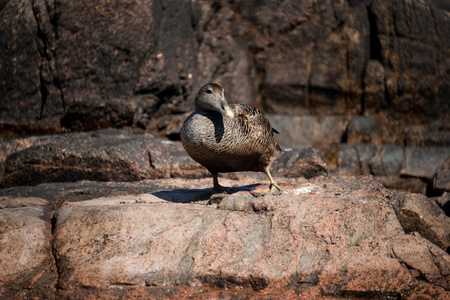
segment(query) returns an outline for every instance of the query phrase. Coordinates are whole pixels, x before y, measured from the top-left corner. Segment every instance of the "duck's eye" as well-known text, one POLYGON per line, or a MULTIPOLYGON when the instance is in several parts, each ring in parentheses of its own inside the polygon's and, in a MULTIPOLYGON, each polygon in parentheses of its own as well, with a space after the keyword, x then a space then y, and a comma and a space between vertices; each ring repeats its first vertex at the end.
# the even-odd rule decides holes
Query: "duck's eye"
POLYGON ((212 89, 210 88, 209 87, 206 91, 206 93, 211 94, 213 93, 212 89))

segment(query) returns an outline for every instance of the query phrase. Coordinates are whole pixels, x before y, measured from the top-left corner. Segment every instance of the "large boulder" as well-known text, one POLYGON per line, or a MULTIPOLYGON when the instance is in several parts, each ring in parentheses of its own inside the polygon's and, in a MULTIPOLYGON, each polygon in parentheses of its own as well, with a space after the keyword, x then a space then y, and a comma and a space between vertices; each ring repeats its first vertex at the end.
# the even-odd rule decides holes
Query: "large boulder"
MULTIPOLYGON (((211 182, 205 179, 164 179, 135 183, 97 183, 83 182, 59 184, 47 184, 32 188, 20 187, 0 190, 1 215, 9 218, 6 224, 17 225, 4 227, 1 237, 4 251, 0 273, 6 285, 0 286, 2 295, 10 297, 28 296, 57 298, 88 297, 114 298, 129 297, 185 298, 190 297, 205 299, 213 297, 278 297, 282 295, 337 298, 360 297, 438 297, 444 299, 450 295, 450 256, 427 239, 426 233, 405 233, 398 216, 398 209, 403 201, 369 177, 355 179, 319 179, 309 182, 290 179, 281 184, 284 190, 283 195, 254 198, 248 192, 249 180, 221 180, 230 193, 219 205, 206 206, 194 200, 211 182), (40 255, 17 255, 23 252, 7 251, 13 244, 10 237, 20 231, 20 241, 27 241, 26 251, 40 255), (46 212, 58 202, 53 218, 46 212), (18 274, 17 265, 24 266, 18 274), (14 279, 20 275, 21 281, 14 279)), ((14 242, 15 251, 20 243, 14 242)))
POLYGON ((417 232, 431 241, 449 253, 450 253, 450 219, 446 214, 444 209, 439 206, 437 202, 421 194, 410 194, 400 193, 396 196, 401 199, 398 211, 399 220, 406 233, 417 232))
POLYGON ((437 172, 433 178, 433 189, 440 192, 450 192, 450 157, 446 162, 437 172))
POLYGON ((42 142, 25 149, 9 155, 5 162, 4 174, 2 184, 5 188, 16 185, 34 185, 45 182, 54 182, 75 181, 83 179, 106 181, 135 181, 147 178, 194 177, 207 176, 206 170, 187 156, 180 142, 164 141, 147 134, 127 131, 104 130, 96 132, 77 133, 62 135, 54 135, 42 142))
POLYGON ((24 197, 3 197, 0 201, 0 294, 3 299, 24 298, 40 298, 53 299, 56 292, 58 276, 58 269, 52 251, 52 224, 51 213, 48 200, 42 198, 24 197))
POLYGON ((450 159, 450 148, 446 147, 405 147, 400 145, 388 144, 384 144, 378 147, 372 144, 354 143, 340 145, 337 155, 337 173, 341 175, 364 175, 371 174, 381 183, 386 187, 396 189, 425 194, 431 196, 441 194, 448 190, 448 167, 450 159))

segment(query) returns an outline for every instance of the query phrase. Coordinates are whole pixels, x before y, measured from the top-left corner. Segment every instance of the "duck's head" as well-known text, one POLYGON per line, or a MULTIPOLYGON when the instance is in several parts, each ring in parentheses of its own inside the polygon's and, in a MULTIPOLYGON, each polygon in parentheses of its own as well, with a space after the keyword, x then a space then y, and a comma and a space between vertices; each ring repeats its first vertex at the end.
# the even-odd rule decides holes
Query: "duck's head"
POLYGON ((213 83, 208 83, 202 87, 199 91, 197 96, 195 99, 195 109, 199 111, 215 111, 227 116, 230 118, 234 118, 234 115, 227 103, 224 96, 224 90, 219 84, 213 83))

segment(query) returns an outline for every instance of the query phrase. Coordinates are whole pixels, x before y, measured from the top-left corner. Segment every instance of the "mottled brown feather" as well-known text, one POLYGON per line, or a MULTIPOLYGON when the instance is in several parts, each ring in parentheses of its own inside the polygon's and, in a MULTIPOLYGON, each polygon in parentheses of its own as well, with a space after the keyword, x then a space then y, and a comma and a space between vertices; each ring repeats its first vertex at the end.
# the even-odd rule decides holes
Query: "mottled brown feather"
POLYGON ((263 172, 270 162, 275 150, 281 150, 280 146, 275 142, 274 132, 278 132, 272 128, 268 119, 262 112, 252 106, 237 104, 230 105, 231 110, 234 114, 234 118, 229 118, 218 112, 197 110, 191 115, 187 119, 183 125, 181 132, 181 139, 186 150, 191 157, 205 167, 212 173, 233 172, 238 171, 258 171, 263 172))

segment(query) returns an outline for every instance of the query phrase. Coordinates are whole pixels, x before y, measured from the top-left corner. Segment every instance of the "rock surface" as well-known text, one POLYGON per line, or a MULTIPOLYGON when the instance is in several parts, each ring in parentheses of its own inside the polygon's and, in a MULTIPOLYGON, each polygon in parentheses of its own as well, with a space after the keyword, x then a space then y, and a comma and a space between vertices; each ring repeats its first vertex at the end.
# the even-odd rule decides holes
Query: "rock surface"
POLYGON ((108 182, 47 183, 32 187, 17 187, 0 190, 1 217, 8 226, 3 229, 0 242, 3 250, 12 246, 10 238, 22 232, 18 241, 28 241, 24 252, 2 250, 6 260, 2 260, 0 293, 11 298, 43 295, 49 298, 96 297, 117 299, 151 297, 178 299, 193 297, 204 299, 219 297, 227 299, 235 297, 268 299, 281 297, 289 299, 310 298, 336 299, 353 297, 417 299, 427 297, 442 299, 450 296, 450 255, 429 240, 426 232, 406 232, 400 217, 404 198, 389 191, 369 177, 343 179, 317 178, 310 181, 289 179, 279 180, 284 192, 279 196, 252 197, 248 190, 254 188, 251 180, 220 179, 230 193, 217 205, 206 206, 193 199, 211 184, 209 179, 159 179, 132 183, 108 182), (18 274, 17 265, 25 266, 18 274))
POLYGON ((187 299, 450 299, 450 209, 450 154, 449 6, 446 1, 339 1, 323 0, 293 1, 112 1, 0 0, 0 226, 0 299, 130 298, 187 299), (254 198, 248 191, 267 188, 267 179, 264 174, 250 172, 222 174, 220 180, 229 194, 213 198, 212 205, 205 205, 213 183, 207 171, 189 158, 178 141, 180 126, 193 108, 193 99, 200 85, 215 80, 225 87, 228 102, 254 105, 267 113, 278 134, 276 138, 285 151, 277 153, 270 170, 284 190, 283 195, 254 198))
POLYGON ((29 198, 13 197, 0 200, 0 258, 0 294, 2 299, 21 298, 54 298, 57 286, 58 272, 52 252, 52 237, 50 206, 47 200, 40 198, 29 198))
POLYGON ((444 210, 440 207, 436 201, 420 194, 400 194, 396 196, 401 200, 399 211, 399 220, 406 233, 417 232, 423 236, 426 236, 431 241, 449 253, 450 253, 450 218, 446 215, 444 210))
MULTIPOLYGON (((167 178, 176 177, 191 178, 208 177, 209 173, 187 156, 180 142, 162 139, 138 131, 109 129, 87 132, 25 137, 0 137, 0 185, 6 187, 17 185, 34 185, 45 182, 87 180, 102 180, 132 181, 153 178, 167 178)), ((299 117, 271 115, 271 120, 281 133, 275 137, 283 147, 285 152, 277 152, 271 167, 272 173, 276 176, 310 178, 328 173, 343 175, 374 175, 376 179, 387 187, 435 196, 449 191, 447 174, 450 155, 450 147, 408 147, 392 144, 383 144, 379 146, 365 143, 339 143, 346 131, 343 117, 299 117), (297 132, 303 133, 296 137, 297 132)), ((227 178, 253 178, 264 181, 265 176, 256 172, 226 174, 227 178)))
POLYGON ((168 114, 178 115, 192 109, 194 96, 200 86, 211 80, 220 82, 232 102, 255 104, 269 112, 291 114, 384 114, 393 120, 406 124, 412 120, 416 123, 434 119, 448 120, 450 116, 448 58, 450 18, 448 3, 439 0, 409 3, 398 0, 384 2, 368 0, 334 2, 330 0, 320 0, 271 2, 237 1, 154 1, 99 3, 84 0, 77 2, 50 0, 12 0, 0 2, 0 58, 0 131, 4 133, 57 132, 63 129, 82 131, 111 127, 134 126, 170 135, 168 114))
MULTIPOLYGON (((42 136, 21 138, 17 135, 75 132, 112 128, 137 129, 178 141, 181 124, 193 109, 193 100, 198 88, 208 81, 218 81, 225 87, 228 102, 251 104, 270 114, 274 127, 280 129, 279 142, 284 148, 301 149, 313 147, 322 158, 331 174, 358 175, 372 174, 387 187, 438 196, 449 190, 447 168, 440 168, 450 146, 449 66, 448 61, 449 5, 441 0, 412 3, 396 0, 384 2, 370 0, 333 2, 329 0, 267 2, 237 1, 157 1, 94 3, 84 0, 76 4, 65 1, 45 0, 9 0, 0 3, 0 114, 0 176, 6 176, 4 186, 52 181, 89 179, 108 180, 130 180, 181 175, 150 169, 142 155, 111 146, 102 148, 118 156, 115 160, 100 153, 93 157, 86 149, 72 153, 73 159, 101 164, 98 170, 63 168, 58 170, 28 161, 22 171, 16 171, 17 160, 42 154, 54 168, 68 162, 57 153, 66 148, 67 140, 42 136), (43 143, 58 143, 53 152, 43 148, 43 143), (48 178, 40 178, 38 169, 45 171, 48 178), (11 155, 10 164, 7 171, 4 162, 11 155), (121 154, 131 155, 130 162, 121 154)), ((144 141, 128 141, 135 149, 146 148, 144 141)))
POLYGON ((105 130, 103 131, 48 136, 48 138, 33 146, 9 155, 5 162, 5 168, 2 185, 6 187, 17 185, 33 185, 45 182, 54 182, 75 181, 83 179, 106 181, 110 180, 125 181, 134 181, 149 178, 166 178, 180 176, 189 177, 206 175, 206 171, 188 157, 180 143, 165 141, 155 138, 151 135, 127 131, 105 130))
POLYGON ((378 147, 370 144, 351 143, 349 144, 341 144, 337 156, 337 166, 336 173, 342 175, 362 175, 371 174, 386 187, 390 188, 431 195, 437 194, 441 194, 449 189, 448 182, 448 162, 450 158, 450 147, 405 147, 400 145, 388 144, 384 144, 378 147))
POLYGON ((364 116, 347 118, 340 116, 317 116, 311 115, 303 116, 277 115, 269 114, 271 124, 281 133, 276 136, 278 143, 287 149, 309 146, 313 147, 324 160, 330 174, 349 175, 372 175, 387 187, 395 189, 435 196, 449 190, 448 170, 450 146, 445 137, 450 132, 450 128, 446 122, 431 122, 424 125, 392 126, 391 122, 364 116))
MULTIPOLYGON (((38 138, 10 139, 4 139, 4 143, 2 156, 6 158, 4 162, 0 161, 0 165, 4 166, 3 176, 0 177, 0 185, 4 187, 23 185, 34 185, 46 182, 59 182, 83 180, 83 179, 105 181, 134 181, 148 179, 181 177, 186 178, 198 178, 211 176, 208 171, 189 157, 180 142, 170 141, 157 138, 149 134, 124 130, 101 130, 97 131, 46 136, 38 138), (17 152, 14 152, 15 145, 18 145, 17 152)), ((313 148, 303 148, 278 153, 272 167, 274 176, 304 177, 309 178, 325 174, 328 168, 313 148)), ((241 176, 255 176, 255 174, 245 173, 241 176)), ((264 174, 257 178, 265 178, 264 174)))

